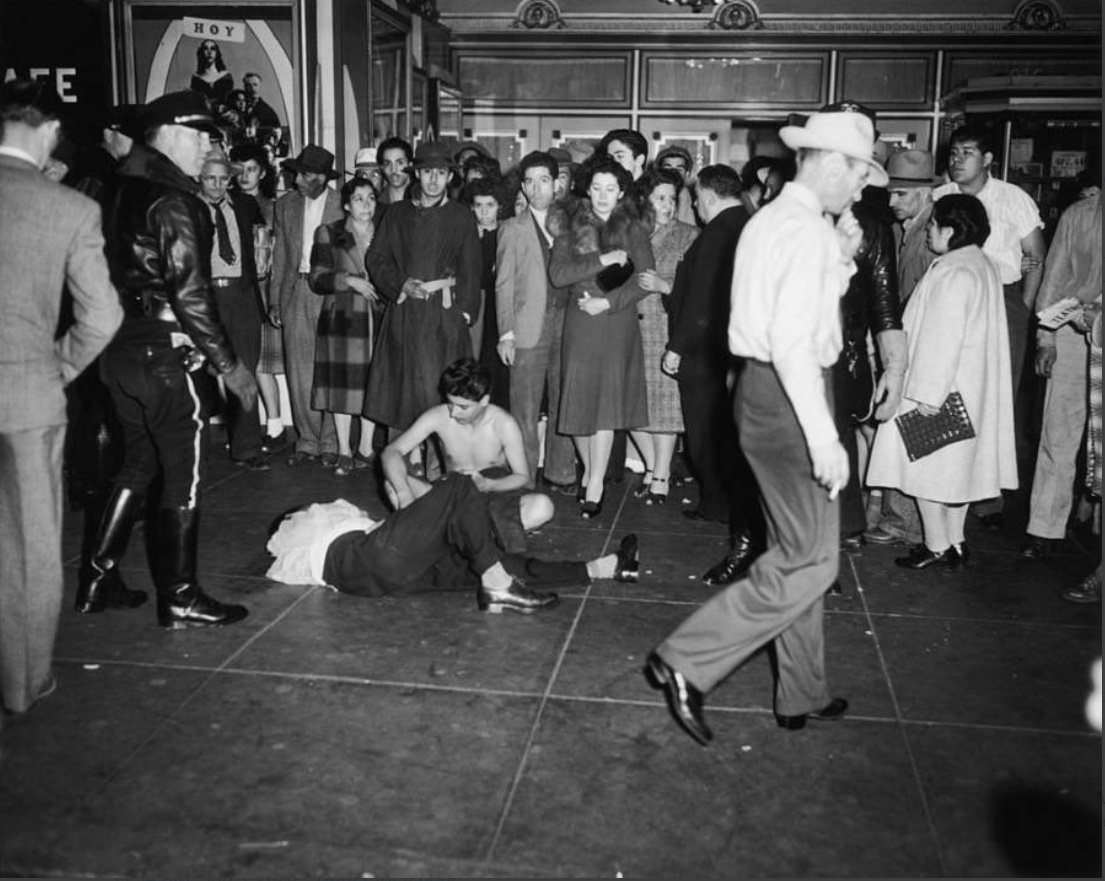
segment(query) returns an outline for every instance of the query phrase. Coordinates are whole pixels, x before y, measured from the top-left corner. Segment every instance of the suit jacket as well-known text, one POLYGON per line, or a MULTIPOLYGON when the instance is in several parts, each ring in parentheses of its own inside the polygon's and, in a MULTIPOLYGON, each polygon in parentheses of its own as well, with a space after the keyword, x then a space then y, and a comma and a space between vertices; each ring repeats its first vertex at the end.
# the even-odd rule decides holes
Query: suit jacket
MULTIPOLYGON (((293 292, 298 275, 302 250, 302 231, 305 203, 304 197, 297 191, 293 190, 276 200, 274 212, 273 278, 269 305, 277 305, 283 312, 293 292)), ((325 197, 326 201, 321 221, 324 225, 343 217, 339 192, 331 188, 327 188, 325 197)))
POLYGON ((47 180, 33 164, 19 158, 0 153, 0 315, 0 431, 9 432, 65 424, 66 414, 65 387, 106 347, 123 319, 120 301, 110 279, 104 251, 100 209, 95 201, 73 190, 47 180), (67 284, 73 299, 74 323, 56 340, 63 288, 67 284))
POLYGON ((727 333, 735 250, 743 227, 750 216, 741 205, 724 210, 709 222, 688 249, 677 269, 669 304, 669 336, 668 349, 693 363, 724 369, 729 359, 727 333))
POLYGON ((516 216, 505 221, 499 227, 497 252, 496 307, 499 336, 513 331, 516 346, 523 349, 535 347, 542 330, 551 285, 547 269, 549 247, 543 249, 535 219, 529 210, 525 209, 516 216))

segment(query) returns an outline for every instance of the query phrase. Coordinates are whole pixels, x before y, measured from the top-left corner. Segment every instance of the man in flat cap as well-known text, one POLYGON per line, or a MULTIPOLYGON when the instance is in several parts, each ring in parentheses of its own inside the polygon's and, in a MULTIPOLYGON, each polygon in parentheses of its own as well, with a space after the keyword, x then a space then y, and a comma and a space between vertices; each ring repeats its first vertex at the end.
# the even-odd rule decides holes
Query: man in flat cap
POLYGON ((215 306, 211 277, 212 219, 195 180, 210 149, 210 136, 219 134, 202 96, 188 90, 164 95, 145 106, 142 116, 144 142, 136 144, 119 169, 119 177, 105 216, 108 261, 125 313, 122 327, 101 359, 101 375, 110 391, 125 437, 125 455, 101 520, 96 544, 82 562, 76 608, 83 613, 136 606, 145 597, 125 587, 118 571, 142 498, 160 474, 161 486, 158 510, 147 518, 153 522, 152 576, 157 590, 158 624, 169 629, 234 623, 249 614, 244 606, 223 603, 205 594, 197 579, 201 434, 203 426, 194 372, 205 368, 218 373, 246 411, 254 408, 258 390, 252 371, 234 352, 215 306))
POLYGON ((829 111, 813 113, 803 126, 789 125, 779 131, 783 143, 797 152, 797 174, 776 199, 757 212, 745 226, 736 249, 728 334, 731 353, 747 359, 737 385, 735 411, 740 442, 759 484, 768 523, 768 546, 742 578, 707 601, 650 654, 645 671, 653 685, 663 690, 676 721, 699 743, 705 744, 713 737, 703 718, 703 696, 764 645, 774 643, 778 662, 774 706, 778 726, 788 730, 802 729, 809 718, 829 722, 844 717, 848 702, 831 696, 824 670, 823 595, 837 577, 839 562, 838 493, 848 480, 848 456, 838 437, 830 401, 829 372, 843 347, 839 300, 856 268, 853 260, 863 234, 850 209, 866 182, 885 186, 886 174, 873 158, 874 127, 863 113, 829 111))
POLYGON ((481 274, 481 250, 475 217, 469 209, 447 198, 447 186, 456 168, 449 147, 440 141, 419 144, 412 169, 418 185, 416 197, 394 204, 388 209, 365 258, 371 280, 380 295, 388 301, 369 378, 364 416, 389 427, 393 440, 427 410, 439 403, 438 381, 446 365, 473 354, 469 328, 479 313, 481 274))
MULTIPOLYGON (((897 246, 897 271, 899 298, 903 306, 937 255, 927 246, 927 227, 934 203, 933 188, 938 181, 934 174, 935 163, 931 152, 913 149, 891 153, 887 161, 889 207, 898 222, 894 230, 897 246)), ((919 544, 922 540, 921 524, 915 501, 896 490, 883 488, 878 522, 864 534, 866 541, 877 544, 919 544)))
POLYGON ((52 652, 63 592, 62 542, 62 463, 67 421, 64 389, 94 360, 118 327, 123 316, 104 259, 99 206, 91 199, 47 180, 40 172, 58 140, 63 103, 55 91, 41 82, 13 80, 0 87, 0 268, 5 282, 0 287, 0 410, 0 695, 5 711, 21 714, 57 686, 51 670, 52 652), (61 336, 57 337, 63 283, 71 292, 73 320, 61 336))

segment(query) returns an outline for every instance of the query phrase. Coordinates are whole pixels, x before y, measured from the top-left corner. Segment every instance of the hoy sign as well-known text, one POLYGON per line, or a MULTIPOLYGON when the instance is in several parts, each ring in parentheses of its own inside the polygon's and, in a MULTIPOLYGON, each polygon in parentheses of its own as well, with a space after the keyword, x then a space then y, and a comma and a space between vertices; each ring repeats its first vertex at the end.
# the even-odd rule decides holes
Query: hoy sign
POLYGON ((183 32, 185 36, 195 38, 237 43, 243 43, 245 39, 245 23, 241 22, 183 17, 184 28, 183 32))

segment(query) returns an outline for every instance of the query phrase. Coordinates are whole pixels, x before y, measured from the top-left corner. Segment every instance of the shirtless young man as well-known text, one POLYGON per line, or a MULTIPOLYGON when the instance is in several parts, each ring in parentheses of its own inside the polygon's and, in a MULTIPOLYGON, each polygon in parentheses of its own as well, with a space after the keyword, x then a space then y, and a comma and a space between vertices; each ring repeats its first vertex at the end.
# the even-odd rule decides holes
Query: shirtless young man
POLYGON ((520 428, 514 416, 490 402, 490 374, 473 358, 463 358, 448 366, 442 375, 439 387, 445 402, 424 412, 411 427, 385 448, 381 455, 388 499, 396 509, 403 509, 428 492, 432 485, 408 472, 406 458, 431 436, 436 435, 443 448, 447 472, 469 475, 479 492, 492 495, 489 501, 496 526, 505 544, 522 544, 521 548, 506 547, 513 552, 524 550, 524 533, 538 528, 553 518, 554 505, 547 495, 523 491, 531 481, 520 428), (521 522, 521 530, 511 528, 510 520, 521 522))

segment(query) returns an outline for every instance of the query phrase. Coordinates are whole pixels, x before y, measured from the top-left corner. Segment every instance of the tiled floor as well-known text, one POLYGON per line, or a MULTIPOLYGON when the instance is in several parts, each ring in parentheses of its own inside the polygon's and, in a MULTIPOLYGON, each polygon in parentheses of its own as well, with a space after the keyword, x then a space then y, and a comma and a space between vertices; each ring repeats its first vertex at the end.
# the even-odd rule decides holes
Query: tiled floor
MULTIPOLYGON (((1088 552, 1073 542, 1046 564, 1023 561, 1012 534, 972 531, 973 560, 966 573, 909 573, 893 567, 894 548, 867 547, 842 561, 843 596, 827 599, 827 660, 833 688, 853 705, 846 721, 789 733, 776 728, 771 713, 771 673, 765 656, 758 656, 709 695, 707 713, 717 739, 705 750, 682 733, 640 673, 648 650, 712 592, 697 579, 725 548, 722 528, 689 523, 678 513, 695 488, 676 490, 667 508, 646 508, 629 494, 637 478, 612 488, 598 522, 579 521, 573 501, 558 499, 557 519, 532 540, 536 552, 586 560, 608 549, 630 528, 641 536, 643 575, 639 585, 604 582, 566 595, 557 610, 530 617, 481 615, 472 597, 457 593, 372 601, 268 582, 264 540, 271 518, 295 505, 342 496, 382 513, 369 478, 337 478, 317 468, 248 473, 212 461, 204 503, 201 577, 211 594, 249 604, 250 618, 227 630, 164 632, 155 626, 153 608, 81 617, 67 610, 75 583, 79 522, 73 517, 65 537, 69 593, 57 645, 58 691, 23 717, 7 717, 0 735, 0 873, 4 876, 203 876, 734 877, 1101 876, 1101 742, 1082 717, 1090 662, 1101 653, 1101 607, 1064 604, 1057 591, 1090 568, 1088 552)), ((149 588, 138 532, 125 566, 131 586, 149 588)))

